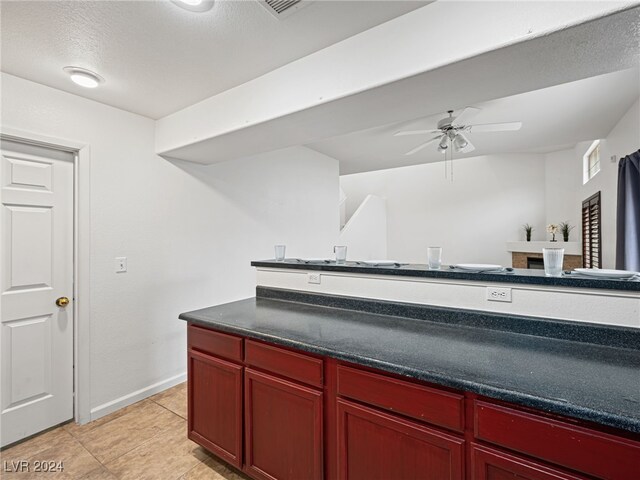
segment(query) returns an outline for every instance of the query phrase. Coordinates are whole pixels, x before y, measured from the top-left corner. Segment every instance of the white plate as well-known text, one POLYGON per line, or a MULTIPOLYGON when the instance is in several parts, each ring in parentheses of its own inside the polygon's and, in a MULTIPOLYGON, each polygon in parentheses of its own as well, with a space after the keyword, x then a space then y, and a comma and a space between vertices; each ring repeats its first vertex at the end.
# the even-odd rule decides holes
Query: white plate
POLYGON ((638 274, 637 272, 631 271, 608 269, 600 269, 580 268, 576 268, 574 271, 579 274, 587 276, 604 278, 617 279, 622 279, 631 278, 638 274))
POLYGON ((363 263, 367 265, 374 266, 392 266, 396 265, 397 262, 389 260, 366 260, 359 263, 363 263))
POLYGON ((494 271, 501 270, 504 268, 500 265, 492 264, 456 264, 454 268, 471 271, 494 271))

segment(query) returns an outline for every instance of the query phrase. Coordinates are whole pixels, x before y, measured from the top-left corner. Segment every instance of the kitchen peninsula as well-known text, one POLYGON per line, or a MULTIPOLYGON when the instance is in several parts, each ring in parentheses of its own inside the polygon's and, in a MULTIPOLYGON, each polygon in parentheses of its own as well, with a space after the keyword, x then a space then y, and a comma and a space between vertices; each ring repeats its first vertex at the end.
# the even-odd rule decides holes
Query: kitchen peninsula
POLYGON ((259 269, 256 297, 179 315, 189 323, 189 437, 255 479, 362 479, 366 478, 489 479, 631 479, 640 471, 640 338, 639 318, 640 282, 544 277, 533 271, 494 274, 428 270, 421 266, 382 267, 266 261, 252 263, 259 269), (611 318, 593 321, 600 310, 573 308, 572 318, 554 307, 580 297, 588 305, 592 296, 609 309, 611 318), (512 301, 480 300, 477 293, 502 288, 512 301), (555 310, 534 303, 545 294, 555 310), (464 309, 446 304, 454 296, 464 309))

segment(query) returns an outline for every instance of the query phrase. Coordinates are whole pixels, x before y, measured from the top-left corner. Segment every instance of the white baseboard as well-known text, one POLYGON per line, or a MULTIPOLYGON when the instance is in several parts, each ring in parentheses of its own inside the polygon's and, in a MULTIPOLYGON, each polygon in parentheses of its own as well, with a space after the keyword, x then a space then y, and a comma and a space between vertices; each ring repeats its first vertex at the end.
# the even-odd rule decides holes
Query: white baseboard
POLYGON ((91 409, 90 422, 132 404, 186 381, 187 376, 185 372, 128 394, 111 401, 103 404, 91 409))

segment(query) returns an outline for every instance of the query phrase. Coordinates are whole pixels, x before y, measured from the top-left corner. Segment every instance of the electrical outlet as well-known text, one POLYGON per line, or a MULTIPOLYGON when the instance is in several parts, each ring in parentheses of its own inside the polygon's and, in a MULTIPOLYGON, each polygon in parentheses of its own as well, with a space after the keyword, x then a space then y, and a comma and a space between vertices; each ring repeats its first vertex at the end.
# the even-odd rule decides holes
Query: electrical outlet
POLYGON ((118 273, 123 273, 127 272, 127 257, 116 257, 115 260, 115 272, 118 273))
POLYGON ((506 302, 512 302, 511 288, 487 287, 487 301, 506 302))
POLYGON ((308 283, 311 284, 320 284, 321 282, 321 277, 320 273, 308 273, 308 283))

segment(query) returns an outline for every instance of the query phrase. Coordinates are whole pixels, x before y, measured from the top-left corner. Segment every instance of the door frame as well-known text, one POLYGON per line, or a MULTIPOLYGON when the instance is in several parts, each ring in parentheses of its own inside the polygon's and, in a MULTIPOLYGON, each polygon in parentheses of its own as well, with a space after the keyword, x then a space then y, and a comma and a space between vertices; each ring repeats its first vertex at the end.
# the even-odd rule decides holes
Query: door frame
POLYGON ((90 225, 91 221, 90 208, 90 173, 91 159, 89 143, 49 136, 10 127, 0 126, 0 138, 73 153, 74 157, 73 165, 74 171, 73 217, 74 221, 73 248, 74 273, 73 286, 73 304, 74 322, 73 326, 74 388, 74 420, 81 424, 91 421, 90 388, 90 269, 90 225))

